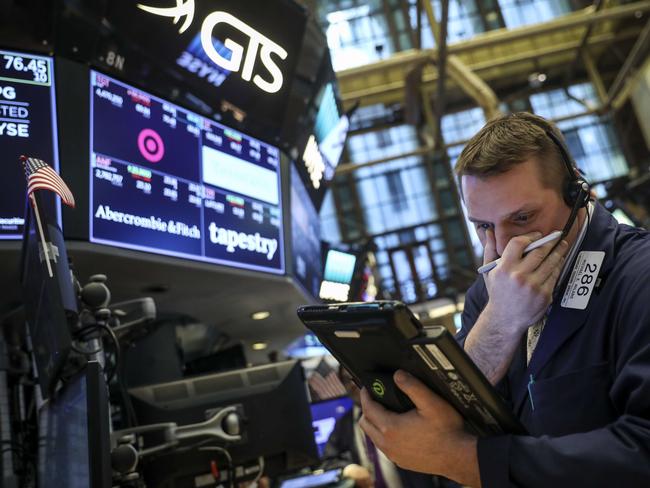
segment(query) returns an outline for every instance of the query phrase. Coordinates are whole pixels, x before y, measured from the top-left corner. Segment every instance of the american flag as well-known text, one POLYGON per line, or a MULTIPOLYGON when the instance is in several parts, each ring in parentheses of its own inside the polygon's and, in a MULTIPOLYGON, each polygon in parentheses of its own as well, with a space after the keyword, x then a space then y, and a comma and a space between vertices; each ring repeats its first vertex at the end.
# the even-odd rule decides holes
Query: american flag
POLYGON ((338 376, 337 371, 333 369, 325 360, 321 360, 308 379, 312 400, 315 401, 339 397, 347 394, 346 390, 338 376))
POLYGON ((27 196, 31 195, 35 190, 44 189, 52 191, 60 196, 64 204, 74 208, 75 204, 74 196, 60 176, 43 160, 21 156, 20 159, 23 163, 27 179, 27 196))

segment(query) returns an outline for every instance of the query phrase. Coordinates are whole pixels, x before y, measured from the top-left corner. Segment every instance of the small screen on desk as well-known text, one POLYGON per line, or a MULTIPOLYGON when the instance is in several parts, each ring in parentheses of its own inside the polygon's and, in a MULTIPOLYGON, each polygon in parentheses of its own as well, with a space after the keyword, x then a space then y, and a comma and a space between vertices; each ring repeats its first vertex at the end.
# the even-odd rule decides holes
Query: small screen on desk
POLYGON ((319 453, 319 456, 323 456, 325 447, 339 419, 349 412, 353 407, 353 402, 351 398, 347 397, 341 397, 311 404, 312 423, 315 434, 315 438, 319 453))
POLYGON ((341 476, 341 469, 333 469, 327 471, 312 473, 305 475, 288 479, 283 481, 279 488, 307 488, 327 486, 340 480, 341 476))

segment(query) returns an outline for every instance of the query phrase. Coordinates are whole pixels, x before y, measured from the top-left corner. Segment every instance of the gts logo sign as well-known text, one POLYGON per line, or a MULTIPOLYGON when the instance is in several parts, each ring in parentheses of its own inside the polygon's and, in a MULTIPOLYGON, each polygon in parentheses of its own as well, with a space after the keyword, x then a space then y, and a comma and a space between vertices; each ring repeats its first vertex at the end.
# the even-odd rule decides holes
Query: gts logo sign
MULTIPOLYGON (((208 57, 217 65, 231 72, 241 72, 241 77, 246 81, 251 81, 262 90, 268 93, 276 93, 282 88, 283 82, 282 72, 272 57, 274 55, 283 61, 288 55, 286 50, 245 23, 228 13, 221 11, 214 11, 206 16, 202 24, 200 37, 203 49, 208 57), (212 33, 215 27, 220 24, 226 24, 244 34, 248 39, 245 47, 229 38, 224 41, 224 46, 232 52, 229 60, 218 53, 212 42, 212 33), (257 74, 253 77, 253 71, 258 53, 261 61, 271 76, 270 81, 257 74)), ((195 8, 194 0, 188 0, 182 3, 183 0, 177 0, 177 7, 160 8, 138 4, 138 8, 154 15, 174 18, 174 24, 178 23, 181 17, 186 17, 179 30, 182 34, 192 24, 195 8)))

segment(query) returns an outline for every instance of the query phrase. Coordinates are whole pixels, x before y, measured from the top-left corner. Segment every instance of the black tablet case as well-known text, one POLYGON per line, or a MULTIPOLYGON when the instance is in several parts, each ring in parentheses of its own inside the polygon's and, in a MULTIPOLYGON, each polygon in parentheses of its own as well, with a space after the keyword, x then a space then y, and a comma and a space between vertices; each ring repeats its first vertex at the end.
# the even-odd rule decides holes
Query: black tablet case
POLYGON ((379 301, 363 303, 347 303, 328 305, 312 305, 300 307, 297 312, 299 317, 308 328, 313 331, 322 343, 351 374, 359 386, 367 388, 374 398, 388 409, 398 412, 408 411, 413 408, 412 401, 394 384, 393 375, 397 369, 406 370, 425 383, 434 391, 444 398, 462 414, 471 430, 481 437, 506 433, 525 434, 525 429, 503 400, 445 327, 437 326, 424 328, 404 304, 397 301, 379 301))

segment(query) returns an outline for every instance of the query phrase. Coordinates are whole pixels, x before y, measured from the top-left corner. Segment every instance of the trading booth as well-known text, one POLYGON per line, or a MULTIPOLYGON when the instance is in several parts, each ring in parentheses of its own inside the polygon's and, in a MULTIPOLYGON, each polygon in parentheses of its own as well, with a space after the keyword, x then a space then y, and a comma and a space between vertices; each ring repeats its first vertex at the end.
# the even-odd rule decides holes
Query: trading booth
POLYGON ((325 37, 310 12, 292 0, 91 1, 62 0, 54 2, 5 2, 0 9, 0 255, 3 331, 0 350, 0 423, 2 486, 77 487, 142 486, 187 487, 230 485, 267 476, 276 484, 299 473, 318 477, 319 459, 304 373, 298 361, 260 362, 253 368, 236 353, 226 369, 209 358, 179 354, 178 343, 201 344, 225 337, 269 343, 276 350, 305 332, 294 314, 298 305, 317 302, 324 274, 318 211, 341 154, 348 124, 342 111, 325 37), (73 209, 51 191, 37 190, 28 198, 22 156, 46 162, 64 180, 74 197, 73 209), (193 323, 179 331, 165 325, 189 320, 193 323), (262 323, 250 319, 259 310, 271 315, 262 323))

